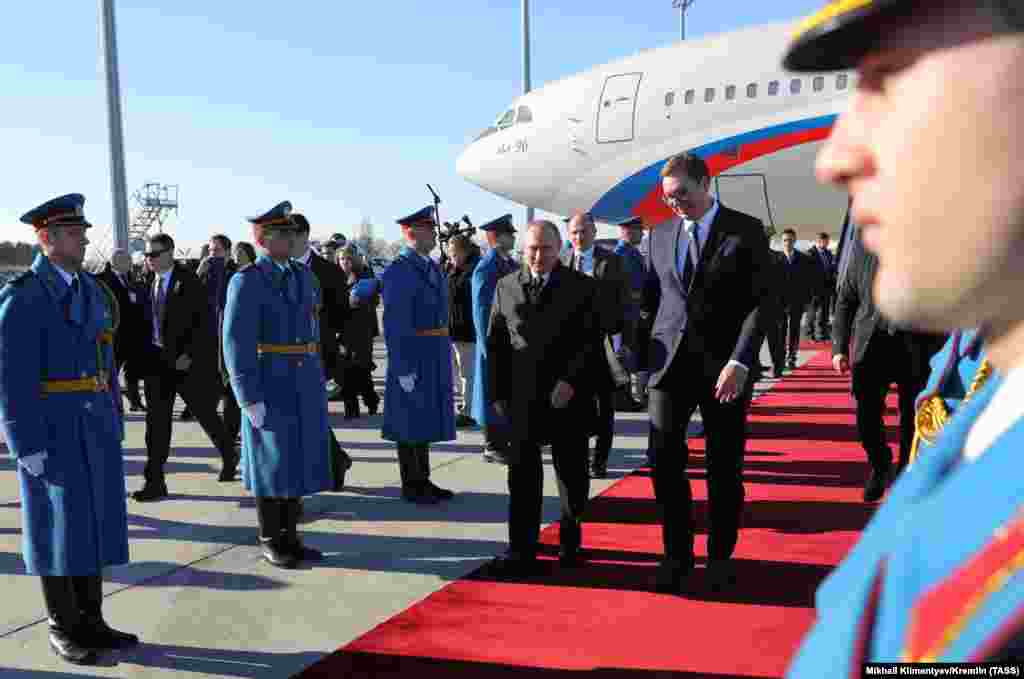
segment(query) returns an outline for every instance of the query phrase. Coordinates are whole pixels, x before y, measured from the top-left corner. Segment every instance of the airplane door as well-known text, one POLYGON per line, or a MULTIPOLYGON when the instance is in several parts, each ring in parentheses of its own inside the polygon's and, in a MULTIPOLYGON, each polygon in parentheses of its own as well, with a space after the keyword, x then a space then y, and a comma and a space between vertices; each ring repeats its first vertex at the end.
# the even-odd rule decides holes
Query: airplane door
POLYGON ((631 142, 634 138, 637 95, 643 73, 629 73, 609 76, 606 80, 598 105, 597 126, 597 143, 631 142))

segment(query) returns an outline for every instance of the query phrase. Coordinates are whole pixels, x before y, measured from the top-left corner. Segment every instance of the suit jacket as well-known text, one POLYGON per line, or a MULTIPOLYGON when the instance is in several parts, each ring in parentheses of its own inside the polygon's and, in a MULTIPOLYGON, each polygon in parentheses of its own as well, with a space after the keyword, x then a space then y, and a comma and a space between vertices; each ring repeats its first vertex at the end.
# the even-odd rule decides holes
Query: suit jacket
POLYGON ((321 354, 329 376, 335 370, 339 355, 338 334, 342 332, 345 320, 349 314, 348 290, 345 274, 341 268, 313 252, 310 257, 309 267, 320 283, 322 294, 322 307, 320 311, 320 324, 321 354))
POLYGON ((536 304, 530 303, 526 291, 532 276, 525 267, 516 273, 509 274, 499 280, 491 310, 487 335, 488 393, 491 403, 504 402, 515 437, 532 442, 549 442, 551 433, 570 424, 578 424, 588 433, 595 419, 594 399, 595 363, 605 361, 601 348, 602 330, 598 309, 598 288, 589 277, 557 264, 536 304), (550 404, 550 396, 558 380, 573 386, 575 393, 566 410, 557 411, 550 404))
POLYGON ((774 253, 779 268, 777 280, 778 290, 777 296, 786 307, 803 307, 807 305, 814 290, 821 284, 820 269, 808 254, 794 250, 792 263, 788 262, 783 252, 774 253))
MULTIPOLYGON (((877 273, 878 257, 859 246, 851 255, 845 277, 837 296, 833 326, 833 355, 848 355, 852 365, 859 365, 866 355, 869 343, 876 330, 888 330, 888 322, 880 313, 873 299, 873 285, 877 273), (852 336, 852 352, 848 350, 852 336)), ((917 374, 924 375, 928 373, 928 360, 941 348, 946 336, 908 331, 900 334, 906 339, 911 358, 911 368, 917 374)))
MULTIPOLYGON (((191 359, 190 373, 208 372, 212 378, 218 366, 217 333, 209 306, 206 291, 196 274, 186 265, 176 262, 173 267, 165 298, 165 309, 161 335, 164 346, 159 356, 170 369, 181 355, 188 355, 191 359)), ((152 317, 156 312, 155 304, 150 304, 147 322, 150 340, 152 343, 152 317)), ((154 283, 151 282, 146 292, 152 300, 154 283)))
MULTIPOLYGON (((612 335, 626 331, 626 305, 629 298, 629 285, 623 260, 615 253, 595 245, 593 249, 593 277, 597 283, 599 321, 602 332, 607 335, 612 335)), ((571 249, 564 259, 565 266, 575 270, 576 260, 575 251, 571 249)))
POLYGON ((211 258, 202 274, 198 276, 207 292, 210 305, 218 319, 222 314, 226 301, 228 282, 232 275, 237 269, 237 265, 231 258, 211 258))
POLYGON ((148 335, 146 306, 148 302, 146 291, 141 285, 131 280, 130 276, 126 276, 127 284, 126 286, 108 263, 96 277, 103 282, 112 290, 117 300, 120 312, 120 325, 115 338, 115 357, 118 362, 126 361, 144 348, 148 335), (131 292, 135 294, 135 302, 132 301, 131 292))
POLYGON ((820 295, 826 295, 831 294, 835 286, 838 270, 838 263, 835 256, 827 248, 823 253, 816 245, 808 249, 806 254, 814 264, 817 275, 814 293, 820 295))
POLYGON ((728 360, 735 360, 752 370, 758 367, 758 354, 764 335, 760 310, 772 283, 772 266, 767 238, 761 220, 721 205, 712 224, 688 293, 684 290, 677 264, 678 248, 686 243, 682 220, 677 218, 659 225, 650 233, 647 254, 647 278, 644 292, 643 311, 654 316, 648 355, 648 365, 651 375, 649 386, 656 389, 680 348, 701 361, 707 378, 716 379, 728 360))

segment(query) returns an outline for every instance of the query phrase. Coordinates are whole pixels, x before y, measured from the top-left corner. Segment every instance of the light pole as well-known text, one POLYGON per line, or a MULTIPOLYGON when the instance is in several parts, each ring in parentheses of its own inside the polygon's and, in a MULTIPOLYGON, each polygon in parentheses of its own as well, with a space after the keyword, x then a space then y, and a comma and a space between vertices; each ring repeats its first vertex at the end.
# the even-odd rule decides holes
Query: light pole
POLYGON ((114 7, 114 0, 100 0, 101 32, 101 43, 104 62, 107 100, 111 182, 114 228, 114 248, 128 248, 128 214, 123 142, 123 135, 114 7))
MULTIPOLYGON (((530 48, 529 25, 529 0, 522 0, 522 30, 523 52, 523 94, 527 94, 531 90, 530 65, 530 48)), ((533 221, 534 217, 534 209, 531 207, 526 207, 526 219, 527 223, 533 221)))
POLYGON ((673 8, 680 9, 680 40, 685 40, 686 36, 686 22, 685 24, 686 12, 695 1, 696 0, 673 0, 673 8))

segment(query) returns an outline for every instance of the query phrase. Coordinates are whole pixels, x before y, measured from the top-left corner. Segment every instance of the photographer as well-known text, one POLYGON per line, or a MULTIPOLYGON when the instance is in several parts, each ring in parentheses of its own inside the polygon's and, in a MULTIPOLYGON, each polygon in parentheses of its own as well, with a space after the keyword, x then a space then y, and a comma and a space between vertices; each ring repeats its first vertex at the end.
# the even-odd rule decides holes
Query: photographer
POLYGON ((344 402, 345 419, 349 420, 359 418, 359 397, 361 396, 371 416, 377 414, 380 398, 375 391, 372 377, 373 363, 373 339, 379 334, 376 321, 376 311, 380 301, 379 287, 372 271, 366 264, 365 260, 354 244, 347 244, 338 251, 338 262, 345 276, 345 294, 349 301, 347 316, 341 326, 340 340, 345 349, 345 365, 342 380, 342 398, 344 402))

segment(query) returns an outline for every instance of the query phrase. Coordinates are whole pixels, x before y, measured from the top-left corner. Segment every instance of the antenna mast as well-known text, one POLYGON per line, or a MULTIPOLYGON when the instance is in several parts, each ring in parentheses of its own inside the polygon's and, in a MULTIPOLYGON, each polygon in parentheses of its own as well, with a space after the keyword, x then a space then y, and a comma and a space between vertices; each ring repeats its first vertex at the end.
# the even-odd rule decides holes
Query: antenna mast
POLYGON ((680 40, 686 40, 686 13, 695 1, 696 0, 673 0, 672 5, 674 9, 679 9, 680 13, 680 40))

